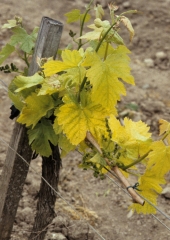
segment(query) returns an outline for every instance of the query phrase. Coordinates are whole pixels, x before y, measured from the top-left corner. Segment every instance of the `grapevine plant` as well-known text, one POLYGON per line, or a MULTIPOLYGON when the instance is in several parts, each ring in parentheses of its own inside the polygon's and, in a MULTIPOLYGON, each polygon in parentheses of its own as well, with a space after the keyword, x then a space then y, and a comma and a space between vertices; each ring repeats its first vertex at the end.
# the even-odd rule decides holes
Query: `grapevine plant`
MULTIPOLYGON (((122 95, 126 95, 126 89, 124 83, 134 84, 134 79, 131 73, 129 56, 130 52, 119 34, 119 30, 123 22, 130 34, 130 40, 134 35, 134 31, 130 21, 126 16, 137 11, 128 11, 116 16, 117 5, 109 4, 110 20, 102 20, 104 15, 104 11, 101 5, 97 5, 94 9, 96 18, 88 27, 90 30, 84 33, 84 27, 87 22, 91 20, 92 0, 86 8, 83 14, 77 8, 65 15, 69 24, 78 21, 80 24, 80 33, 78 35, 72 31, 69 33, 72 39, 72 44, 60 52, 58 60, 48 59, 38 59, 40 70, 32 76, 27 76, 27 71, 37 36, 38 29, 36 27, 31 34, 27 33, 23 26, 21 18, 17 17, 13 20, 10 20, 2 27, 11 29, 13 34, 10 40, 0 53, 0 65, 4 62, 13 51, 17 52, 27 65, 22 73, 14 64, 2 66, 0 70, 6 72, 15 72, 16 75, 9 85, 9 96, 15 107, 20 112, 17 122, 25 125, 28 129, 29 143, 33 151, 42 156, 49 157, 52 153, 51 144, 60 147, 62 156, 73 150, 81 151, 82 157, 80 168, 94 170, 94 176, 104 178, 105 174, 115 172, 118 176, 122 174, 126 180, 131 173, 136 176, 138 184, 136 191, 155 205, 157 204, 157 197, 162 191, 161 185, 166 183, 165 176, 170 168, 170 123, 164 120, 160 120, 160 134, 162 137, 156 141, 153 140, 149 131, 149 127, 142 121, 135 122, 128 118, 120 119, 117 112, 117 104, 120 100, 122 95)), ((147 214, 156 212, 155 208, 146 202, 143 206, 134 202, 130 207, 134 212, 147 214)), ((133 190, 130 185, 127 190, 133 190)))

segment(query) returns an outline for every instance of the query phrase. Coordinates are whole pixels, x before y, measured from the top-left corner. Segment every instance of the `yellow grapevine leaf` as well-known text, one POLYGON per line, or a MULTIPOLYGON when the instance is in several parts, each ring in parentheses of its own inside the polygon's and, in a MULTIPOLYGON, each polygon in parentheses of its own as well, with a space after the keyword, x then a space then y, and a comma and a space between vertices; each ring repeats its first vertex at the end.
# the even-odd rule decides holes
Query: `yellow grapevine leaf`
POLYGON ((70 98, 70 101, 67 101, 64 105, 60 107, 60 111, 57 115, 58 119, 58 124, 62 126, 63 131, 73 145, 77 145, 82 141, 84 140, 86 136, 86 132, 89 131, 95 136, 97 132, 101 129, 105 129, 105 118, 107 114, 105 110, 103 109, 101 105, 97 105, 94 103, 89 103, 88 101, 87 105, 83 105, 78 103, 73 102, 70 98))
POLYGON ((124 119, 124 123, 127 133, 132 136, 136 139, 141 141, 145 141, 151 137, 151 133, 147 132, 151 129, 142 121, 134 122, 130 119, 126 118, 124 119))
POLYGON ((81 67, 75 67, 67 70, 67 72, 61 75, 61 79, 63 79, 66 83, 67 81, 67 84, 73 83, 77 83, 78 85, 78 87, 84 78, 86 73, 86 69, 84 67, 80 66, 81 67))
POLYGON ((134 85, 134 79, 130 72, 129 62, 129 58, 127 54, 130 52, 127 48, 123 46, 119 46, 118 48, 114 50, 112 54, 109 54, 105 61, 102 61, 98 55, 94 52, 87 52, 86 57, 81 66, 91 67, 87 71, 86 75, 90 81, 93 86, 92 91, 92 96, 93 100, 97 103, 101 102, 105 108, 111 109, 115 106, 121 95, 125 95, 126 91, 123 83, 119 80, 120 78, 129 83, 134 85))
POLYGON ((81 53, 79 51, 75 50, 72 51, 67 49, 62 52, 62 56, 63 62, 69 66, 71 69, 71 67, 75 67, 79 65, 79 64, 82 59, 81 53))
POLYGON ((24 106, 20 115, 17 121, 20 123, 25 124, 26 124, 27 127, 32 125, 32 128, 35 128, 34 127, 43 116, 45 116, 50 109, 54 108, 54 103, 52 97, 48 95, 41 96, 37 96, 36 93, 32 93, 29 97, 27 97, 25 101, 26 105, 24 106))
POLYGON ((130 63, 130 59, 128 55, 126 55, 130 53, 129 49, 126 48, 126 46, 120 46, 116 49, 115 49, 114 53, 109 55, 107 59, 106 60, 107 63, 112 72, 116 77, 120 78, 124 81, 130 84, 134 84, 134 79, 130 72, 131 72, 131 69, 129 65, 130 63))
MULTIPOLYGON (((145 198, 149 200, 152 204, 157 205, 157 201, 158 193, 159 195, 162 191, 162 186, 161 188, 160 184, 165 184, 165 183, 164 179, 158 177, 152 171, 148 170, 139 178, 138 183, 139 181, 139 185, 138 189, 141 191, 139 193, 145 198)), ((134 204, 130 207, 138 213, 148 214, 152 213, 156 213, 156 209, 150 205, 146 200, 144 206, 142 206, 138 204, 134 204)))
POLYGON ((52 60, 50 61, 49 61, 43 65, 44 71, 44 73, 46 77, 54 75, 56 73, 60 72, 69 68, 69 66, 63 62, 59 61, 52 60))
POLYGON ((149 169, 157 175, 157 177, 163 178, 164 177, 166 173, 170 171, 170 146, 165 146, 165 145, 162 141, 152 142, 151 149, 154 151, 150 152, 149 156, 149 161, 147 165, 148 170, 149 169))
POLYGON ((82 59, 81 53, 79 51, 75 50, 72 51, 67 49, 62 52, 62 56, 63 62, 62 61, 58 61, 52 60, 47 62, 43 65, 44 71, 45 76, 47 77, 59 72, 72 68, 79 66, 80 63, 82 59))
POLYGON ((111 115, 108 121, 109 123, 110 128, 112 132, 112 140, 120 145, 124 151, 126 148, 126 153, 128 157, 133 157, 138 158, 138 156, 141 156, 150 150, 152 141, 150 137, 152 136, 149 132, 148 134, 149 127, 146 126, 146 124, 140 121, 138 122, 134 122, 126 117, 124 120, 125 125, 123 127, 118 120, 114 117, 116 116, 111 115))
POLYGON ((116 104, 119 99, 120 101, 120 95, 125 95, 126 93, 123 83, 118 80, 117 76, 113 73, 111 69, 105 61, 104 62, 100 59, 96 53, 92 52, 88 52, 86 58, 85 63, 84 61, 83 65, 91 65, 91 68, 88 70, 86 75, 90 81, 93 86, 92 91, 92 96, 93 100, 97 103, 101 103, 105 108, 112 109, 116 104))

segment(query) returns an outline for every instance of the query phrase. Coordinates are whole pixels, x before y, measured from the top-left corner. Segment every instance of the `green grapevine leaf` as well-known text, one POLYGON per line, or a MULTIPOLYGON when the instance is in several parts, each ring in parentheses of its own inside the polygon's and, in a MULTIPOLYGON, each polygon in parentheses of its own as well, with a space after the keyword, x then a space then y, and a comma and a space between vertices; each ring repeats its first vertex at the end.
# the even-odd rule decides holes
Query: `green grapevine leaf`
MULTIPOLYGON (((92 40, 100 40, 106 33, 110 28, 111 26, 110 22, 106 20, 102 21, 100 18, 96 18, 94 21, 94 22, 95 23, 88 26, 91 30, 92 29, 94 30, 86 33, 78 39, 86 39, 91 41, 92 40)), ((117 44, 123 45, 124 44, 123 40, 117 32, 116 30, 112 29, 108 32, 108 33, 106 37, 105 36, 105 41, 110 42, 108 43, 113 42, 117 44)))
POLYGON ((13 28, 12 30, 14 34, 12 36, 10 41, 10 45, 15 46, 18 44, 20 44, 20 46, 21 50, 22 50, 27 53, 30 53, 35 44, 35 35, 33 34, 31 35, 27 34, 26 30, 20 27, 15 27, 17 28, 13 28))
POLYGON ((4 29, 5 28, 13 28, 17 26, 18 24, 16 19, 12 19, 14 20, 6 20, 9 22, 5 24, 1 27, 4 29))
POLYGON ((94 8, 94 9, 96 13, 96 18, 98 18, 102 19, 102 18, 104 15, 104 11, 102 7, 102 5, 98 4, 97 3, 97 7, 94 8))
POLYGON ((16 87, 13 82, 12 80, 8 88, 8 95, 9 97, 12 101, 14 105, 17 109, 21 111, 24 105, 23 100, 23 99, 22 95, 21 95, 17 93, 17 94, 15 93, 16 87))
POLYGON ((11 53, 15 51, 15 47, 9 44, 6 44, 2 49, 0 52, 0 65, 8 58, 11 53))
MULTIPOLYGON (((84 14, 81 14, 79 9, 75 9, 71 11, 65 14, 65 15, 67 19, 67 23, 70 23, 75 22, 79 20, 80 20, 82 21, 84 17, 84 14)), ((88 22, 90 20, 90 16, 91 15, 87 14, 85 20, 85 22, 88 22)))
POLYGON ((54 103, 52 97, 48 95, 41 96, 37 96, 36 93, 32 93, 29 97, 27 97, 25 101, 26 105, 24 106, 19 118, 18 119, 17 121, 20 123, 24 124, 28 127, 32 125, 32 128, 34 128, 38 121, 44 116, 45 116, 50 109, 54 108, 54 103))
POLYGON ((34 129, 30 129, 28 130, 29 142, 30 146, 31 144, 32 149, 36 151, 36 153, 41 154, 39 155, 44 156, 48 157, 51 155, 52 151, 50 146, 50 142, 55 146, 57 145, 58 141, 58 137, 55 133, 53 129, 52 125, 50 121, 45 119, 42 119, 41 122, 36 125, 34 129))
POLYGON ((39 29, 39 27, 35 27, 33 30, 33 32, 31 34, 33 40, 35 41, 37 38, 38 33, 39 29))
POLYGON ((75 150, 75 146, 71 144, 68 138, 62 133, 60 134, 59 135, 59 139, 58 144, 61 149, 61 157, 62 157, 66 156, 69 152, 75 150))
POLYGON ((106 160, 105 162, 104 157, 103 159, 99 153, 96 153, 92 158, 88 160, 88 161, 92 162, 96 164, 99 164, 101 166, 106 166, 106 160))
POLYGON ((35 86, 43 82, 44 80, 44 78, 37 73, 36 72, 33 76, 27 77, 20 75, 15 78, 13 82, 14 82, 14 84, 18 87, 15 91, 15 92, 19 92, 23 90, 24 89, 31 88, 29 87, 35 86))

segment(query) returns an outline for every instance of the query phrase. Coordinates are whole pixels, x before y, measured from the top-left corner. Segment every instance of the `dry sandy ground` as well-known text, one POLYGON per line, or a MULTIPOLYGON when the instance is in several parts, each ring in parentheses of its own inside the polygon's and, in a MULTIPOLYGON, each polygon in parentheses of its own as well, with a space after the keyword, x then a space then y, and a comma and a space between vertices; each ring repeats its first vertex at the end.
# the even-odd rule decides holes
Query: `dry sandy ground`
MULTIPOLYGON (((159 1, 152 0, 148 1, 144 0, 142 1, 128 0, 130 1, 117 0, 116 2, 120 7, 120 11, 124 11, 130 9, 136 9, 142 12, 131 17, 136 34, 133 43, 129 43, 128 38, 128 33, 122 33, 126 40, 127 45, 132 51, 132 70, 136 80, 136 87, 129 87, 127 97, 124 98, 120 104, 120 113, 123 115, 130 115, 136 120, 142 119, 150 125, 155 137, 158 130, 157 120, 161 118, 170 120, 170 93, 169 89, 170 61, 170 15, 169 11, 170 7, 170 0, 159 1), (126 106, 132 103, 137 105, 137 111, 133 111, 126 106), (163 58, 159 52, 163 52, 163 58)), ((131 200, 115 185, 108 179, 103 181, 94 179, 91 172, 84 172, 77 167, 81 157, 75 153, 73 153, 63 159, 63 167, 60 180, 60 191, 64 198, 79 210, 86 209, 83 214, 83 218, 87 219, 101 234, 106 240, 166 240, 170 239, 170 232, 151 216, 132 215, 129 219, 127 216, 128 212, 127 208, 131 200)), ((86 1, 74 0, 76 1, 66 0, 61 1, 53 0, 20 0, 16 1, 12 0, 0 0, 0 25, 4 24, 7 19, 11 19, 16 15, 22 16, 26 27, 30 30, 35 26, 39 26, 42 16, 47 16, 58 20, 65 23, 65 19, 63 14, 74 8, 83 8, 86 1)), ((16 240, 23 239, 27 239, 30 232, 34 217, 36 205, 35 197, 38 192, 41 172, 41 159, 36 159, 32 164, 37 173, 30 169, 29 175, 27 179, 17 216, 11 239, 16 240)), ((56 212, 58 216, 49 228, 47 239, 71 239, 75 240, 92 239, 98 240, 99 236, 88 233, 87 225, 83 222, 77 219, 74 212, 66 206, 62 200, 58 199, 56 206, 56 212), (62 232, 59 237, 56 232, 62 232), (76 236, 73 233, 78 232, 76 236)), ((8 143, 12 132, 13 123, 9 118, 9 108, 11 104, 5 91, 1 88, 0 93, 0 134, 8 143)), ((161 196, 159 199, 159 207, 168 214, 170 214, 170 200, 161 196)), ((6 153, 7 147, 2 143, 0 143, 0 170, 2 168, 6 153)), ((68 32, 70 28, 66 23, 62 37, 61 47, 68 45, 68 32)), ((4 46, 10 34, 4 30, 0 32, 0 47, 4 46)), ((8 84, 11 77, 0 73, 0 79, 3 79, 8 84)), ((170 226, 170 222, 158 213, 158 217, 165 223, 170 226)), ((107 5, 105 1, 102 1, 103 6, 107 5)), ((74 31, 78 28, 75 24, 74 31)))

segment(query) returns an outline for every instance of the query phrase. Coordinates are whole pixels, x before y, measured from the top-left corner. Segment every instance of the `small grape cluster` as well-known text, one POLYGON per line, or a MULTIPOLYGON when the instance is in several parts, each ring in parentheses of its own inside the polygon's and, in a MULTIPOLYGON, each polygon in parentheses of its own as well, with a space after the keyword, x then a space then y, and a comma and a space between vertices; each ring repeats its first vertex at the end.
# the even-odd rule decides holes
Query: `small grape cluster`
POLYGON ((99 178, 102 180, 105 179, 105 175, 100 171, 102 167, 101 165, 101 168, 98 168, 95 163, 88 161, 87 160, 92 157, 88 152, 83 158, 82 163, 83 170, 91 169, 95 172, 93 172, 94 177, 99 178))
POLYGON ((4 66, 0 67, 0 71, 3 71, 5 73, 18 72, 18 69, 13 63, 9 64, 11 65, 7 64, 4 66))
POLYGON ((108 133, 110 140, 112 137, 112 132, 109 126, 108 119, 107 118, 105 119, 106 123, 106 129, 108 130, 106 130, 108 133))
POLYGON ((91 90, 93 86, 90 82, 91 81, 86 81, 85 90, 86 91, 91 91, 91 90))

